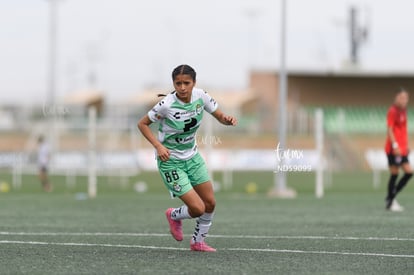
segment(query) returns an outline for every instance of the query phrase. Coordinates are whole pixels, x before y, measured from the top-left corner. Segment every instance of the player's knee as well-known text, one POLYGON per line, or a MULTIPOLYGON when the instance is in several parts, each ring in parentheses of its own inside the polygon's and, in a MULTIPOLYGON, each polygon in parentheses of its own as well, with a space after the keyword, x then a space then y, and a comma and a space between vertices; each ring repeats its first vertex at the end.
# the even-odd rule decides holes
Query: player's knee
POLYGON ((205 211, 205 205, 203 204, 200 204, 193 206, 189 208, 189 213, 192 218, 195 218, 201 216, 205 211))
POLYGON ((205 204, 205 212, 210 213, 214 212, 215 206, 216 206, 216 202, 214 198, 211 199, 204 202, 205 204))

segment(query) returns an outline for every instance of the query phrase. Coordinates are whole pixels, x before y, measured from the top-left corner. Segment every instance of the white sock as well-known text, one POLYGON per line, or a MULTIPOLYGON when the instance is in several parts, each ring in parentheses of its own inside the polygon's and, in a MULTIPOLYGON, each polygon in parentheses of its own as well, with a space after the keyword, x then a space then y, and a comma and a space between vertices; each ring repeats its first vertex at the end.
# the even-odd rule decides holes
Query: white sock
POLYGON ((178 208, 175 208, 171 213, 171 218, 174 220, 190 219, 192 218, 189 214, 188 209, 189 208, 185 205, 182 206, 178 208))
POLYGON ((207 235, 210 228, 212 224, 213 214, 215 213, 205 213, 199 217, 196 222, 196 225, 195 230, 192 237, 193 242, 204 242, 204 240, 207 235))

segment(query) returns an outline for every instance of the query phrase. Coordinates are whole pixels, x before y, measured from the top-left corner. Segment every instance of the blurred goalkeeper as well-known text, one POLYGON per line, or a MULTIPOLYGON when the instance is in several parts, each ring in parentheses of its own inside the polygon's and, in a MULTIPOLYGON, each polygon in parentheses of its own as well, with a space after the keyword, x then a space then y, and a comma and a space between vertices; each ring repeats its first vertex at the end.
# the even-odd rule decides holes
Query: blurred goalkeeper
POLYGON ((409 94, 405 89, 401 89, 397 94, 393 105, 389 109, 387 115, 387 137, 385 149, 388 159, 390 173, 390 177, 388 185, 388 191, 386 199, 386 209, 392 211, 399 212, 405 210, 396 200, 397 195, 407 184, 413 173, 408 158, 409 152, 408 145, 407 122, 407 114, 406 109, 409 99, 409 94), (404 175, 397 181, 400 167, 404 171, 404 175))

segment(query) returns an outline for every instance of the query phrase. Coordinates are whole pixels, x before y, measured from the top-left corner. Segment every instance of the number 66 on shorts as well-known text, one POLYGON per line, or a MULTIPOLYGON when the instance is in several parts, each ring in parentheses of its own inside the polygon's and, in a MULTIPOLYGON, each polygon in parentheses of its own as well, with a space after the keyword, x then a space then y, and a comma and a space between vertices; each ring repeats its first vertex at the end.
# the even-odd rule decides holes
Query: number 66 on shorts
POLYGON ((164 183, 170 191, 174 196, 179 197, 183 195, 191 189, 192 189, 192 187, 189 181, 185 172, 180 170, 181 169, 173 169, 175 170, 165 171, 160 171, 160 173, 164 182, 164 183))

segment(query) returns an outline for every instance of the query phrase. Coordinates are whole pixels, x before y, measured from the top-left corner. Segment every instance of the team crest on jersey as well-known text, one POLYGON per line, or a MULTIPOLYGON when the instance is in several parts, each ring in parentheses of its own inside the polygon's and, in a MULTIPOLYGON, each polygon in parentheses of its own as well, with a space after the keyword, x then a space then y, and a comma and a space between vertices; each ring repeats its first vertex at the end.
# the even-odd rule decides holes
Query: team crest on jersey
POLYGON ((174 182, 173 185, 173 187, 174 191, 179 192, 180 192, 182 188, 178 183, 174 182))
POLYGON ((199 104, 197 104, 196 107, 196 113, 197 115, 201 114, 202 110, 203 110, 201 105, 199 104))

